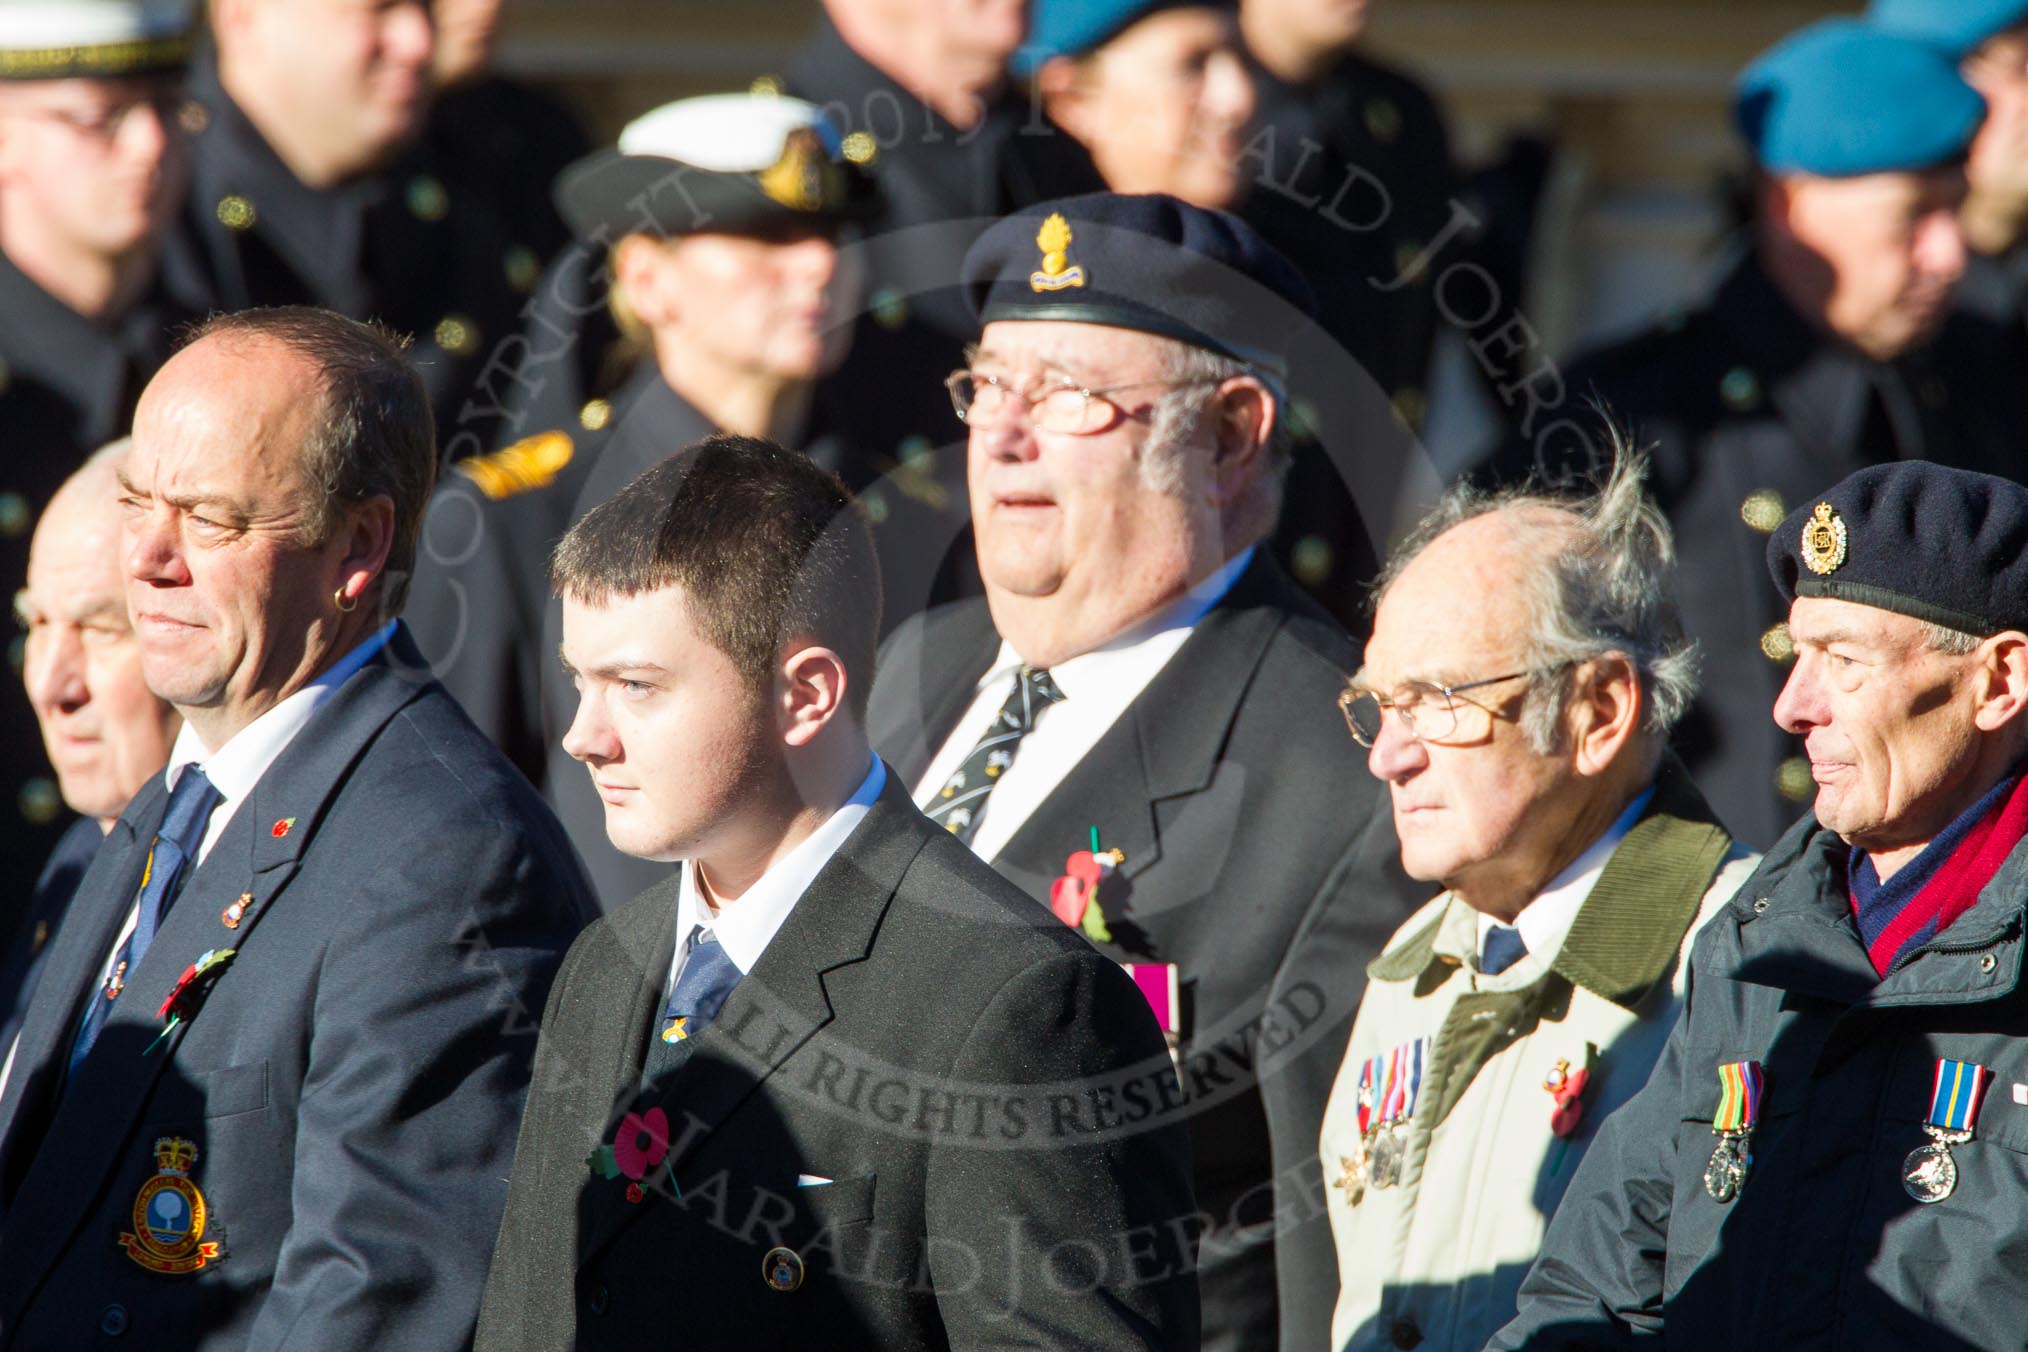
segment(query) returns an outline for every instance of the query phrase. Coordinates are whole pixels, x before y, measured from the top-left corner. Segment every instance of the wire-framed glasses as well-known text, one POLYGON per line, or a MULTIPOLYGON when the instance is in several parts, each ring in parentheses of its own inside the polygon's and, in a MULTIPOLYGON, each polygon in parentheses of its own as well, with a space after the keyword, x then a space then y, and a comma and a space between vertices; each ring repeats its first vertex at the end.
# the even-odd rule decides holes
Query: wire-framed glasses
POLYGON ((1066 380, 1047 380, 1030 389, 1023 389, 1003 377, 964 369, 951 372, 943 381, 959 419, 970 427, 1004 418, 1017 405, 1025 406, 1032 422, 1040 430, 1067 435, 1093 435, 1113 425, 1126 412, 1112 397, 1131 390, 1161 387, 1175 388, 1216 383, 1220 378, 1207 377, 1145 380, 1098 389, 1081 386, 1066 380))
POLYGON ((1351 685, 1339 697, 1338 704, 1353 739, 1362 747, 1371 748, 1380 736, 1383 712, 1393 709, 1410 738, 1427 742, 1475 742, 1487 736, 1496 713, 1492 708, 1464 697, 1463 692, 1543 674, 1533 669, 1451 685, 1422 681, 1405 681, 1386 694, 1351 685))

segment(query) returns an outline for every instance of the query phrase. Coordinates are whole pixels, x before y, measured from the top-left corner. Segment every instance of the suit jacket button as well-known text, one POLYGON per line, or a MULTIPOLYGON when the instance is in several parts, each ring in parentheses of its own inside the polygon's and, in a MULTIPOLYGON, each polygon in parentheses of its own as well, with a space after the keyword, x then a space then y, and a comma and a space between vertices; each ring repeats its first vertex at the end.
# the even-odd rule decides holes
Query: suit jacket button
POLYGON ((804 1278, 804 1263, 796 1252, 787 1248, 777 1247, 766 1253, 763 1262, 763 1279, 771 1289, 784 1293, 793 1292, 799 1288, 804 1278))
POLYGON ((608 1288, 602 1284, 595 1288, 590 1297, 588 1304, 589 1309, 594 1316, 602 1316, 606 1313, 609 1306, 609 1295, 608 1288))
POLYGON ((1422 1332, 1412 1319, 1404 1317, 1394 1321, 1390 1331, 1390 1340, 1393 1346, 1404 1351, 1418 1347, 1424 1340, 1422 1332))
POLYGON ((100 1326, 102 1333, 108 1336, 117 1337, 123 1335, 128 1327, 128 1316, 124 1306, 116 1303, 108 1306, 102 1311, 100 1326))

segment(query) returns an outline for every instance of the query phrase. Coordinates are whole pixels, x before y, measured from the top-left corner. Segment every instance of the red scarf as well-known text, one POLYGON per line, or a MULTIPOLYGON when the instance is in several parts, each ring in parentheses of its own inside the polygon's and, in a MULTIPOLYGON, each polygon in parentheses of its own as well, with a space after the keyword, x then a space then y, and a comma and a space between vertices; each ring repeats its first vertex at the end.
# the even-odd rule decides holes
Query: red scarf
POLYGON ((1893 878, 1882 884, 1867 856, 1855 853, 1849 873, 1852 907, 1873 964, 1883 978, 1901 955, 1939 936, 1977 902, 1980 892, 2028 833, 2028 774, 1998 785, 1934 840, 1893 878))

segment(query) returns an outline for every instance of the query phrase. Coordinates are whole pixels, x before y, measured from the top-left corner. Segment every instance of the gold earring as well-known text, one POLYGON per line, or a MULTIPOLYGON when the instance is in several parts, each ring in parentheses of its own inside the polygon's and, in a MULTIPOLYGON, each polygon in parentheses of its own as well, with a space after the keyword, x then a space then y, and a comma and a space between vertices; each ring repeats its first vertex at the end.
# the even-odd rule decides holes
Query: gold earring
POLYGON ((334 606, 341 613, 349 614, 356 610, 358 603, 357 599, 348 599, 342 587, 334 591, 334 606))

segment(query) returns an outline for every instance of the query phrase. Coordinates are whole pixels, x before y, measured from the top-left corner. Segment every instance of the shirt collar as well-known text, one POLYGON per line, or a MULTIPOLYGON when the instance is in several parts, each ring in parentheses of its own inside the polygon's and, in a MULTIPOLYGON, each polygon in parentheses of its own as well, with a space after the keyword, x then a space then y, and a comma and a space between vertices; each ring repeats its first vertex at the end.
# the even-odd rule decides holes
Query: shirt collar
MULTIPOLYGON (((1578 912, 1595 885, 1614 851, 1640 818, 1655 795, 1652 784, 1635 797, 1603 833, 1555 877, 1521 910, 1514 923, 1529 954, 1514 970, 1527 966, 1531 958, 1542 964, 1551 961, 1561 947, 1578 912)), ((1484 913, 1476 913, 1475 953, 1483 953, 1486 936, 1499 922, 1484 913)))
POLYGON ((886 783, 886 766, 875 756, 868 772, 850 799, 789 853, 774 863, 737 901, 713 913, 696 886, 694 864, 687 862, 681 867, 676 934, 679 954, 695 927, 708 927, 743 975, 750 972, 807 889, 875 803, 886 783))
POLYGON ((395 631, 398 621, 391 620, 301 689, 287 697, 231 737, 224 746, 208 752, 187 720, 178 733, 165 775, 166 786, 172 790, 186 765, 199 763, 224 804, 239 801, 251 790, 267 769, 336 690, 384 647, 395 631))
MULTIPOLYGON (((1066 698, 1076 698, 1080 685, 1087 690, 1105 685, 1109 670, 1118 660, 1151 639, 1169 631, 1193 628, 1225 597, 1252 561, 1258 547, 1250 546, 1163 608, 1100 646, 1048 668, 1050 675, 1066 698)), ((1004 638, 995 659, 976 687, 980 691, 1018 671, 1025 661, 1004 638)))

